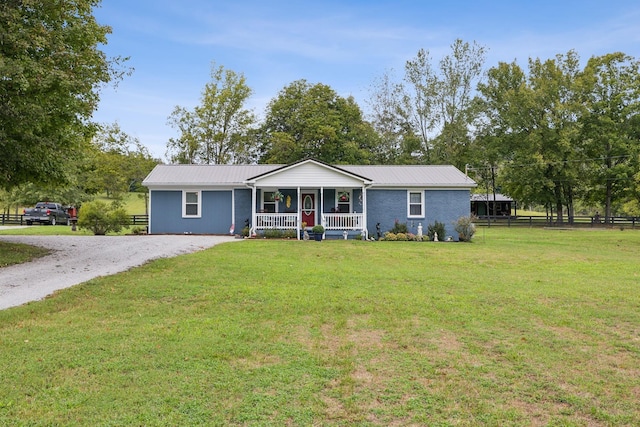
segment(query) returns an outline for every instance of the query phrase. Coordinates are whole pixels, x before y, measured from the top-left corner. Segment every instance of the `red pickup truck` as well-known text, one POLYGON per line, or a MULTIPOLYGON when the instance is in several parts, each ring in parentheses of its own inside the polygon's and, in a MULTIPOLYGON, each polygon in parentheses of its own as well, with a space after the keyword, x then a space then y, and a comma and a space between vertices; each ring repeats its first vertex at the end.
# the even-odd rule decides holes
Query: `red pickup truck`
POLYGON ((23 212, 23 217, 27 225, 31 225, 35 222, 53 225, 60 224, 64 224, 69 225, 70 219, 68 212, 63 206, 57 203, 43 202, 38 202, 34 208, 26 209, 23 212))

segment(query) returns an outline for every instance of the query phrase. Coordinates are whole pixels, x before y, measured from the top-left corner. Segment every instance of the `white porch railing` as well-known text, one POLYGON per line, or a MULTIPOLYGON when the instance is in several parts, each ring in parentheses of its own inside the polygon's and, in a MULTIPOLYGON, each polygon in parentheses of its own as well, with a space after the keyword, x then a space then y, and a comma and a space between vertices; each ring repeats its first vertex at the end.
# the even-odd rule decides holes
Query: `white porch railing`
POLYGON ((325 230, 362 230, 364 227, 364 215, 361 213, 323 213, 325 230))
MULTIPOLYGON (((255 230, 276 229, 284 230, 287 229, 298 229, 298 213, 257 213, 255 230)), ((361 213, 323 213, 323 222, 326 230, 360 230, 364 229, 364 215, 361 213)))
POLYGON ((256 213, 256 223, 255 230, 274 229, 297 229, 298 217, 297 213, 256 213))

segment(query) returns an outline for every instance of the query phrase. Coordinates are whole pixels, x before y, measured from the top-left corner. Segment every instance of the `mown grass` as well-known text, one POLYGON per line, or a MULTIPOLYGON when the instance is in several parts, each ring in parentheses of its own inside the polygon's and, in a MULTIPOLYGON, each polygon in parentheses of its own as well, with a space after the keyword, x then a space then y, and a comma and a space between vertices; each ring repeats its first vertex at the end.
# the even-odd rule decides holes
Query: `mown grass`
MULTIPOLYGON (((76 227, 76 231, 73 231, 71 226, 63 225, 49 226, 51 225, 34 225, 29 227, 12 226, 0 230, 0 235, 51 235, 49 236, 71 235, 88 236, 94 234, 89 230, 76 227)), ((135 229, 145 229, 145 226, 138 225, 136 226, 130 226, 116 233, 111 231, 107 234, 111 236, 132 234, 135 229)), ((2 258, 2 254, 0 254, 0 259, 2 258)))
POLYGON ((50 252, 49 250, 42 248, 21 244, 16 244, 0 241, 0 267, 4 267, 15 264, 18 264, 30 261, 36 258, 44 256, 50 252))
MULTIPOLYGON (((131 193, 124 193, 122 196, 121 202, 128 214, 133 215, 144 215, 146 212, 145 199, 146 193, 131 193)), ((103 195, 95 198, 98 200, 101 200, 110 205, 114 200, 103 195)))
MULTIPOLYGON (((41 224, 35 224, 26 228, 18 227, 0 230, 0 235, 6 234, 7 235, 93 235, 90 231, 77 228, 76 231, 72 231, 71 226, 63 225, 52 226, 41 224)), ((145 204, 143 196, 142 198, 143 193, 124 193, 122 200, 123 208, 131 215, 145 215, 145 204)), ((113 235, 117 234, 122 235, 130 233, 134 227, 145 228, 141 226, 132 226, 117 233, 109 233, 113 235)), ((105 196, 101 196, 96 198, 110 204, 115 200, 105 196)), ((2 264, 2 253, 0 253, 0 267, 2 264)))
MULTIPOLYGON (((0 235, 94 235, 90 231, 76 228, 76 231, 72 231, 72 227, 65 225, 57 225, 53 226, 47 225, 34 225, 26 227, 16 226, 11 226, 8 228, 0 230, 0 235)), ((0 253, 0 260, 2 256, 0 253)))
POLYGON ((58 293, 43 301, 0 311, 1 384, 0 391, 0 424, 17 425, 597 425, 640 425, 640 271, 640 233, 633 231, 568 231, 493 228, 480 230, 473 243, 247 241, 223 245, 198 253, 154 262, 119 275, 97 279, 58 293))
MULTIPOLYGON (((145 201, 146 193, 128 192, 130 193, 124 193, 120 201, 129 215, 144 215, 146 212, 146 208, 145 201)), ((111 204, 115 199, 108 197, 104 193, 97 196, 94 199, 103 201, 108 204, 111 204)), ((19 207, 12 213, 18 214, 22 213, 23 209, 31 208, 34 206, 28 205, 19 207)))

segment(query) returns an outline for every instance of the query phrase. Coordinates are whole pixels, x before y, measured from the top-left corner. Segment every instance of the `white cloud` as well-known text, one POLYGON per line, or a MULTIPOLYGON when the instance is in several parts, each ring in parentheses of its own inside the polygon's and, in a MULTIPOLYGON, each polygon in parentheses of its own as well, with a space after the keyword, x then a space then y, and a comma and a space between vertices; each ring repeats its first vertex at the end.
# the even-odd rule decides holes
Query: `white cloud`
POLYGON ((117 92, 106 91, 96 116, 107 122, 118 120, 125 131, 140 138, 158 156, 163 157, 166 142, 175 132, 165 123, 175 104, 191 108, 197 104, 204 84, 208 81, 211 61, 244 74, 255 93, 248 104, 260 116, 268 102, 286 85, 301 78, 330 85, 343 96, 354 95, 362 107, 367 88, 375 77, 392 68, 401 76, 405 62, 415 56, 419 48, 429 49, 434 61, 449 53, 451 43, 457 38, 480 43, 488 48, 487 68, 516 59, 525 66, 529 57, 549 58, 574 48, 585 61, 591 56, 617 51, 640 57, 640 7, 630 0, 625 10, 620 3, 611 4, 594 2, 579 9, 561 2, 556 6, 550 1, 512 7, 508 10, 496 4, 480 6, 470 1, 465 7, 444 2, 436 4, 414 4, 410 2, 324 2, 320 3, 273 1, 212 2, 208 0, 177 2, 170 0, 111 0, 103 3, 101 21, 114 27, 109 55, 131 55, 136 72, 124 81, 117 92), (602 13, 587 12, 596 6, 602 13))

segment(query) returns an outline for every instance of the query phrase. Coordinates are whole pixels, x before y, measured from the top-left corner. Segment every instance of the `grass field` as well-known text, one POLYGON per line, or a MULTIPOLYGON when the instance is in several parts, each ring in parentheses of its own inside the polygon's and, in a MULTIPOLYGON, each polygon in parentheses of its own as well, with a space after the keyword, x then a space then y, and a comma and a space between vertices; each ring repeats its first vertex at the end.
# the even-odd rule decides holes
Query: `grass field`
POLYGON ((156 261, 122 274, 98 279, 58 293, 43 301, 0 311, 0 425, 524 425, 587 426, 640 425, 640 231, 573 231, 492 228, 479 230, 472 244, 446 243, 333 241, 315 242, 253 240, 219 246, 194 254, 156 261))
MULTIPOLYGON (((123 195, 122 202, 123 206, 129 215, 142 215, 146 214, 145 199, 146 193, 126 193, 123 195)), ((98 200, 101 200, 109 204, 114 200, 104 196, 95 198, 98 200)))
POLYGON ((6 242, 0 242, 0 267, 5 267, 10 265, 24 263, 47 254, 51 251, 43 248, 34 247, 29 245, 8 243, 6 242))
MULTIPOLYGON (((121 201, 124 207, 128 214, 133 215, 142 215, 146 214, 146 210, 145 201, 146 193, 124 193, 121 201)), ((107 197, 103 194, 95 197, 96 200, 100 200, 106 202, 104 203, 110 204, 115 200, 107 197)), ((24 209, 34 207, 29 205, 21 207, 10 213, 21 214, 24 209)))
MULTIPOLYGON (((93 235, 90 231, 77 228, 76 231, 72 231, 70 226, 64 225, 59 225, 53 226, 36 224, 32 227, 26 228, 11 228, 0 231, 0 235, 6 234, 11 235, 93 235)), ((143 197, 141 197, 141 193, 127 193, 123 196, 122 205, 129 215, 145 215, 145 202, 143 197)), ((133 228, 145 228, 141 226, 133 226, 122 230, 118 233, 108 233, 111 235, 117 234, 121 235, 131 233, 133 228)), ((97 200, 101 200, 110 205, 114 200, 106 197, 97 197, 97 200)), ((0 256, 0 264, 1 262, 1 254, 0 256)))
MULTIPOLYGON (((7 228, 0 230, 0 235, 88 235, 94 235, 89 230, 76 228, 76 231, 72 231, 72 227, 65 225, 57 225, 53 226, 47 225, 35 225, 24 228, 17 226, 8 226, 7 228)), ((125 230, 118 234, 124 234, 128 231, 125 230)))

